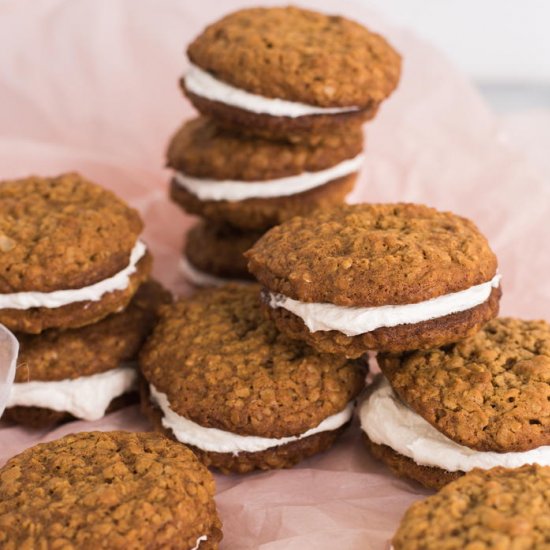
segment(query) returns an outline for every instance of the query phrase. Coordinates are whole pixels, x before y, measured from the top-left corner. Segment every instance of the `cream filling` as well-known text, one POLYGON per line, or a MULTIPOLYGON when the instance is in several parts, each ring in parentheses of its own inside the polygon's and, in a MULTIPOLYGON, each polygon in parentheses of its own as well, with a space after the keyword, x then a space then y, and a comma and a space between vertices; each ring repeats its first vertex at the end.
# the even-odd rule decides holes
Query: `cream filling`
POLYGON ((231 282, 243 284, 250 284, 252 281, 247 280, 224 278, 209 274, 198 269, 191 264, 187 257, 182 256, 179 263, 179 268, 181 272, 188 281, 193 284, 200 287, 219 287, 231 282))
POLYGON ((437 467, 451 472, 460 471, 466 472, 476 468, 488 469, 498 466, 513 468, 535 463, 545 466, 550 466, 550 446, 545 446, 523 452, 498 453, 477 451, 456 443, 441 433, 418 414, 404 405, 393 391, 387 380, 383 379, 367 400, 363 402, 359 409, 359 416, 362 429, 374 443, 386 445, 398 453, 411 459, 417 464, 437 467))
POLYGON ((101 373, 77 378, 58 381, 34 381, 13 384, 8 400, 7 407, 23 406, 28 407, 40 407, 62 412, 68 412, 77 418, 89 421, 97 420, 103 417, 109 405, 113 399, 135 388, 137 381, 137 369, 129 366, 123 366, 101 373))
POLYGON ((208 538, 206 535, 203 535, 198 538, 195 545, 191 550, 198 550, 202 542, 206 542, 208 538))
POLYGON ((268 293, 268 302, 271 308, 283 308, 300 317, 311 332, 335 330, 349 336, 354 336, 372 331, 382 327, 393 327, 398 325, 419 323, 470 309, 485 302, 489 297, 493 288, 499 287, 501 275, 497 274, 492 280, 459 292, 449 294, 414 304, 398 305, 391 305, 376 307, 347 307, 326 303, 307 303, 298 301, 280 294, 268 293))
POLYGON ((136 265, 146 252, 146 245, 138 239, 131 253, 128 266, 113 276, 98 282, 92 285, 76 289, 63 290, 48 292, 38 292, 32 291, 7 294, 0 294, 0 309, 11 309, 24 310, 41 307, 48 308, 57 308, 70 304, 85 301, 98 301, 106 294, 114 291, 125 290, 129 285, 131 275, 136 272, 136 265))
POLYGON ((345 409, 325 419, 317 426, 297 436, 291 436, 280 438, 266 438, 257 436, 241 435, 215 428, 204 427, 174 412, 171 408, 166 394, 159 391, 151 384, 150 389, 152 401, 160 408, 163 414, 162 425, 166 428, 171 430, 178 441, 191 445, 208 452, 229 453, 236 455, 242 452, 258 452, 302 439, 322 432, 335 430, 349 421, 353 412, 353 403, 349 403, 345 409))
POLYGON ((15 376, 17 359, 19 351, 19 343, 15 336, 10 331, 0 324, 0 417, 1 417, 7 404, 15 376))
POLYGON ((178 171, 174 176, 176 183, 202 200, 223 201, 221 200, 238 201, 254 198, 271 198, 298 194, 316 188, 336 179, 346 176, 359 170, 364 159, 364 155, 360 154, 355 157, 344 161, 327 169, 314 172, 306 172, 293 176, 269 180, 256 181, 218 180, 194 178, 178 171))
POLYGON ((194 64, 190 63, 189 69, 185 75, 185 86, 188 91, 198 96, 234 107, 259 114, 266 114, 271 116, 295 118, 305 116, 324 114, 336 114, 357 111, 361 108, 357 106, 328 108, 263 96, 254 94, 232 86, 219 80, 194 64))

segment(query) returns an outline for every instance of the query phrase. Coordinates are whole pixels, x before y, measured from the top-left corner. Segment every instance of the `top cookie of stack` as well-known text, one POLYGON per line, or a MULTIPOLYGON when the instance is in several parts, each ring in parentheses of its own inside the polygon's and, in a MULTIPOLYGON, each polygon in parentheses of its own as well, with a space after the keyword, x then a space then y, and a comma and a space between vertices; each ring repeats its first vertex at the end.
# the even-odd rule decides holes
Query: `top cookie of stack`
POLYGON ((200 112, 216 119, 219 124, 231 129, 270 139, 310 140, 319 135, 341 129, 342 123, 358 125, 374 116, 380 104, 396 88, 400 74, 400 57, 380 35, 371 32, 359 24, 339 16, 330 16, 294 7, 244 9, 229 15, 208 27, 189 47, 187 52, 192 66, 181 83, 187 95, 200 112))
POLYGON ((240 254, 214 262, 204 262, 206 251, 227 247, 231 238, 252 243, 266 230, 297 215, 306 215, 315 210, 342 204, 352 189, 363 159, 363 135, 361 124, 374 116, 380 104, 398 85, 401 63, 400 56, 382 37, 347 19, 292 7, 245 9, 231 14, 209 26, 192 42, 187 51, 190 67, 181 81, 182 89, 202 116, 185 123, 170 141, 166 164, 175 171, 171 186, 171 198, 187 212, 201 216, 210 227, 209 235, 223 235, 223 242, 201 240, 204 230, 189 235, 183 262, 187 276, 196 282, 212 280, 212 275, 228 274, 241 279, 249 278, 240 254), (205 250, 200 266, 190 251, 198 248, 205 250), (200 274, 202 267, 215 264, 214 269, 200 274), (226 267, 231 264, 243 266, 237 272, 226 267))
POLYGON ((126 307, 142 282, 148 278, 152 261, 143 242, 139 238, 143 225, 138 213, 110 192, 85 180, 77 174, 67 174, 54 178, 33 177, 0 183, 0 322, 13 331, 37 334, 48 328, 74 328, 94 323, 126 307))

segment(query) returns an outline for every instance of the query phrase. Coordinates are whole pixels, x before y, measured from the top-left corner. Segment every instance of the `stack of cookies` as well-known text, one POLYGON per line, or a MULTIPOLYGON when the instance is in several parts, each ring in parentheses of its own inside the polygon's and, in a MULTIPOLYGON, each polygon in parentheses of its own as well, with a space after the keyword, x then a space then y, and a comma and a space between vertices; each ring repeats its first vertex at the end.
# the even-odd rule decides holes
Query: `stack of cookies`
POLYGON ((200 285, 220 284, 229 279, 251 279, 242 254, 268 229, 295 216, 343 203, 352 188, 363 159, 363 136, 361 124, 375 115, 380 104, 397 86, 400 73, 400 57, 382 37, 349 20, 292 7, 246 9, 229 15, 205 29, 188 48, 189 69, 181 83, 186 95, 202 115, 184 124, 172 139, 168 149, 167 165, 175 171, 171 186, 171 198, 188 212, 202 217, 202 221, 188 234, 181 267, 189 280, 200 285))
POLYGON ((156 319, 159 304, 170 301, 170 295, 156 283, 148 280, 152 261, 144 243, 139 238, 143 225, 138 213, 109 191, 87 181, 77 174, 67 174, 54 178, 30 178, 0 183, 0 322, 15 333, 20 345, 16 377, 3 418, 38 427, 73 418, 97 420, 108 410, 126 403, 130 393, 135 395, 137 371, 133 361, 156 319))

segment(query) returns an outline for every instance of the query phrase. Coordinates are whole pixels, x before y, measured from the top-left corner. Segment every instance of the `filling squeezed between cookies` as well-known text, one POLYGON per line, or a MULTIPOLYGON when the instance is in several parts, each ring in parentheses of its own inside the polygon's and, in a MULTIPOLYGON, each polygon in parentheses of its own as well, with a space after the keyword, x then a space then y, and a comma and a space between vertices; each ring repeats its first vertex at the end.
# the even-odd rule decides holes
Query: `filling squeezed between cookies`
POLYGON ((336 114, 357 111, 361 108, 357 106, 343 107, 323 107, 257 95, 232 86, 217 79, 191 62, 189 68, 184 77, 186 89, 193 94, 234 107, 259 114, 264 114, 272 116, 295 118, 305 116, 324 114, 336 114))
POLYGON ((173 177, 179 185, 202 200, 210 200, 219 201, 224 200, 237 201, 255 198, 270 198, 293 195, 307 191, 353 173, 359 170, 364 159, 364 155, 360 154, 355 157, 344 161, 327 169, 314 172, 306 172, 293 176, 269 180, 257 181, 215 180, 191 177, 181 172, 176 172, 173 177))
POLYGON ((167 396, 150 384, 149 385, 152 402, 159 407, 163 414, 162 425, 166 428, 171 430, 178 441, 198 448, 207 452, 230 453, 236 455, 242 452, 259 452, 271 448, 279 446, 311 436, 318 433, 336 430, 349 421, 353 413, 354 404, 350 403, 341 411, 324 419, 319 425, 297 436, 291 436, 280 438, 268 438, 256 436, 242 435, 214 428, 204 427, 178 414, 171 409, 167 396))
POLYGON ((379 328, 418 323, 467 310, 477 306, 488 300, 493 288, 498 288, 501 278, 501 274, 496 274, 491 281, 477 285, 465 290, 449 294, 414 304, 381 306, 377 307, 347 307, 326 303, 307 303, 298 301, 283 295, 271 292, 267 294, 268 305, 273 308, 283 308, 300 317, 311 332, 324 331, 337 331, 349 336, 355 336, 373 331, 379 328))
POLYGON ((145 254, 147 250, 145 244, 138 240, 131 252, 128 266, 113 276, 88 286, 77 289, 61 290, 49 292, 40 292, 34 291, 5 294, 0 294, 0 309, 7 309, 26 310, 39 307, 48 308, 56 308, 78 302, 93 301, 98 301, 107 293, 128 289, 130 281, 130 276, 137 271, 137 264, 145 254))
POLYGON ((95 375, 57 381, 33 381, 13 384, 7 405, 8 408, 17 406, 32 407, 39 407, 61 412, 67 412, 78 418, 89 421, 97 420, 103 417, 112 400, 117 397, 134 389, 137 381, 137 370, 132 366, 122 366, 95 375))
POLYGON ((476 468, 489 469, 498 466, 509 468, 515 468, 528 464, 537 464, 550 467, 550 446, 544 446, 527 451, 502 453, 478 451, 456 443, 441 433, 418 414, 401 402, 386 379, 382 379, 377 387, 358 409, 362 429, 374 443, 388 446, 398 453, 413 460, 417 464, 436 467, 452 472, 461 471, 466 472, 476 468))

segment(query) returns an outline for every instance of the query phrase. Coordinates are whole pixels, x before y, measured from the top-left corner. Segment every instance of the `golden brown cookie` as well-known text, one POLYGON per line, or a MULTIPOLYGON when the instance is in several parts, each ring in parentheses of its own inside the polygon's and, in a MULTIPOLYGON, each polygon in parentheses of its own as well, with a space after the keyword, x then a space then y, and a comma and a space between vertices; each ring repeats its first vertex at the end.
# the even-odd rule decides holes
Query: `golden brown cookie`
POLYGON ((142 243, 138 239, 143 226, 139 214, 110 192, 89 182, 77 174, 67 174, 54 178, 31 177, 20 180, 0 182, 0 321, 13 331, 36 333, 48 328, 72 328, 90 324, 125 307, 139 286, 147 277, 151 267, 151 259, 142 243))
POLYGON ((395 391, 406 404, 448 438, 460 444, 479 451, 520 452, 550 445, 550 325, 544 321, 527 321, 509 318, 499 318, 490 322, 477 334, 456 344, 439 349, 406 353, 398 355, 382 354, 377 357, 380 367, 395 391))
POLYGON ((515 469, 495 468, 487 471, 475 470, 446 486, 437 494, 413 504, 406 513, 392 541, 394 550, 471 550, 495 548, 522 550, 545 550, 549 544, 548 511, 550 507, 550 468, 534 465, 515 469))
POLYGON ((214 480, 208 471, 188 449, 154 433, 103 432, 83 432, 34 446, 9 460, 0 471, 0 545, 3 550, 18 550, 24 548, 76 548, 83 549, 102 548, 131 550, 148 549, 216 550, 223 535, 214 500, 214 480))
POLYGON ((247 262, 243 254, 261 237, 262 232, 245 232, 227 225, 217 225, 206 222, 200 222, 187 233, 182 260, 182 270, 189 281, 198 286, 218 286, 229 279, 246 280, 254 280, 253 276, 247 271, 247 262))
MULTIPOLYGON (((349 421, 352 407, 351 403, 364 386, 365 369, 361 363, 330 355, 319 354, 304 344, 290 340, 279 333, 271 322, 261 314, 258 285, 227 285, 214 290, 200 291, 190 299, 180 301, 163 309, 160 321, 140 354, 140 366, 148 384, 154 406, 162 412, 161 424, 174 438, 200 449, 203 458, 223 471, 234 470, 241 472, 256 468, 287 467, 332 443, 335 435, 314 436, 337 431, 349 421), (287 442, 300 444, 285 447, 287 442)), ((144 410, 151 412, 151 407, 146 399, 144 410)))
POLYGON ((363 133, 359 128, 323 135, 322 140, 315 146, 304 144, 293 144, 247 137, 241 134, 225 130, 216 125, 212 119, 202 116, 185 122, 171 139, 167 152, 167 166, 192 177, 213 180, 228 180, 251 181, 274 180, 298 175, 304 172, 317 172, 325 170, 346 160, 358 156, 363 151, 363 133))
POLYGON ((264 285, 266 308, 281 330, 293 338, 303 339, 321 351, 356 357, 371 349, 382 351, 400 351, 449 344, 472 334, 497 314, 500 295, 497 261, 485 238, 471 221, 448 212, 441 212, 423 205, 401 203, 345 205, 294 218, 267 232, 247 253, 249 270, 264 285))
MULTIPOLYGON (((72 414, 63 408, 63 403, 74 393, 77 403, 79 389, 83 390, 82 399, 93 399, 95 390, 109 392, 108 383, 116 385, 118 389, 113 391, 113 401, 118 398, 117 392, 135 391, 135 382, 125 389, 123 369, 135 369, 128 362, 135 360, 143 343, 155 324, 160 306, 171 302, 171 294, 155 281, 148 281, 141 286, 129 305, 124 311, 112 315, 95 324, 80 328, 63 331, 52 329, 38 335, 16 334, 20 345, 14 388, 3 418, 34 427, 41 427, 78 417, 75 409, 72 414), (49 398, 44 401, 43 392, 50 394, 59 393, 56 410, 40 404, 49 402, 49 398), (71 391, 65 382, 78 379, 84 383, 79 386, 75 385, 71 391), (95 376, 112 371, 112 377, 108 380, 95 376), (36 393, 31 392, 30 382, 36 393), (84 384, 87 379, 92 386, 84 384), (64 382, 56 386, 55 382, 64 382), (120 371, 120 377, 115 375, 120 371), (93 380, 97 382, 94 387, 93 380)), ((117 405, 124 405, 130 402, 126 399, 119 399, 117 405)), ((132 373, 131 378, 135 381, 136 375, 132 373)), ((107 407, 108 412, 115 409, 107 407)), ((89 414, 84 410, 83 415, 89 414)))
POLYGON ((221 124, 273 139, 303 140, 362 122, 372 117, 380 104, 397 87, 401 65, 400 56, 381 36, 344 17, 327 15, 294 7, 242 9, 227 16, 206 28, 189 47, 187 53, 192 66, 182 80, 183 89, 199 111, 214 118, 221 124))
POLYGON ((307 213, 317 208, 341 203, 351 190, 362 161, 363 134, 360 128, 327 135, 316 146, 300 145, 250 138, 220 129, 205 116, 186 122, 173 138, 168 149, 168 166, 175 170, 171 185, 171 197, 188 212, 207 218, 217 224, 227 222, 234 226, 250 230, 266 229, 297 214, 307 213))

